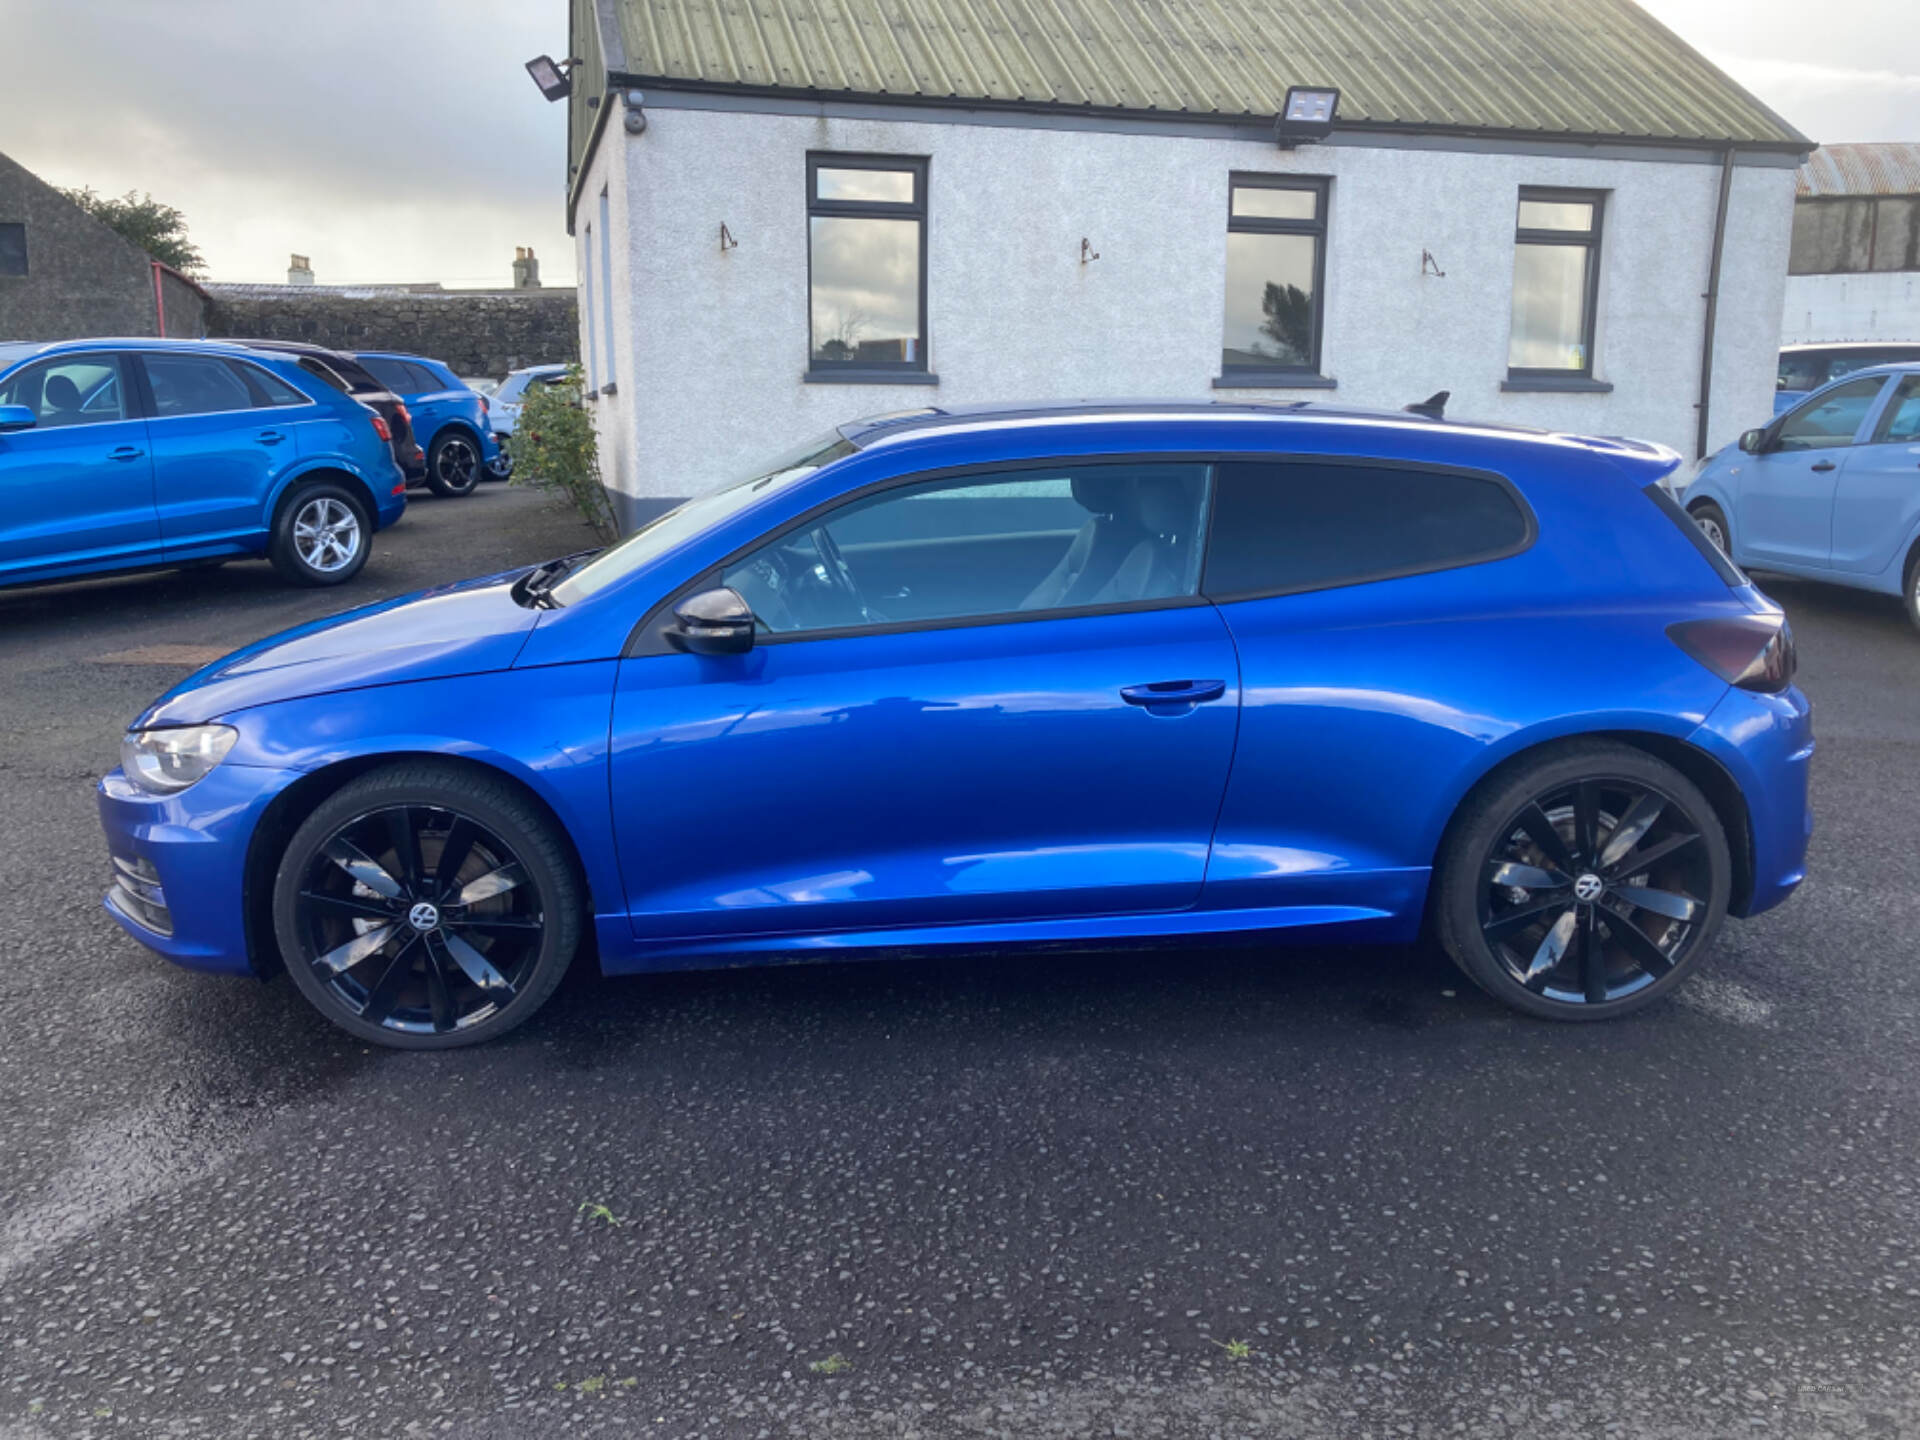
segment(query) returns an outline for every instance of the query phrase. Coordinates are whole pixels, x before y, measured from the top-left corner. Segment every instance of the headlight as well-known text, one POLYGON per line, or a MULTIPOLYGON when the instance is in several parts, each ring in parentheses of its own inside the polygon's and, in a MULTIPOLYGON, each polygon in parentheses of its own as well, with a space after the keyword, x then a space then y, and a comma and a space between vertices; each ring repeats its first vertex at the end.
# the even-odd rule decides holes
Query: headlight
POLYGON ((140 787, 156 793, 170 793, 182 790, 204 777, 222 761, 238 739, 238 731, 227 725, 202 725, 129 732, 121 742, 122 771, 140 787))

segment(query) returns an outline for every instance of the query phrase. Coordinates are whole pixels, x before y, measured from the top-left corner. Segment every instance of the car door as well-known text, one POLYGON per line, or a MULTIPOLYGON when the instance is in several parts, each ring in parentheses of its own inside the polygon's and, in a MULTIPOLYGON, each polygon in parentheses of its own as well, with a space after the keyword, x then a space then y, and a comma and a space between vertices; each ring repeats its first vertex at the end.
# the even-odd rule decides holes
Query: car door
POLYGON ((1832 567, 1837 571, 1877 575, 1895 561, 1920 522, 1920 373, 1899 376, 1866 441, 1846 449, 1838 475, 1833 514, 1832 567))
POLYGON ((766 934, 1063 917, 1181 908, 1196 902, 1232 754, 1240 691, 1234 647, 1216 611, 1196 596, 1208 468, 1203 465, 1106 466, 1063 463, 889 486, 783 531, 688 588, 726 584, 753 606, 759 641, 745 655, 686 655, 659 644, 622 662, 613 711, 611 777, 618 849, 634 926, 643 938, 766 934))
POLYGON ((1732 523, 1736 559, 1743 563, 1764 566, 1770 563, 1801 570, 1824 570, 1830 565, 1834 500, 1840 463, 1888 380, 1882 373, 1830 386, 1809 398, 1771 426, 1763 451, 1743 465, 1732 523))
POLYGON ((0 404, 21 405, 35 412, 36 424, 29 428, 0 434, 0 577, 15 580, 141 563, 159 557, 160 543, 147 424, 134 403, 123 356, 104 351, 62 354, 20 369, 0 383, 0 404))
POLYGON ((256 539, 264 528, 264 504, 280 477, 298 463, 297 410, 261 402, 259 382, 249 383, 251 366, 216 355, 179 351, 140 352, 139 359, 151 398, 155 496, 163 542, 170 560, 233 551, 256 539))
POLYGON ((1202 909, 1259 910, 1277 925, 1284 910, 1298 922, 1372 922, 1374 939, 1409 940, 1405 920, 1418 915, 1441 824, 1459 796, 1448 788, 1502 730, 1538 672, 1581 674, 1594 638, 1544 597, 1554 583, 1529 553, 1536 526, 1517 490, 1503 476, 1404 460, 1258 456, 1218 465, 1203 591, 1221 610, 1239 653, 1244 699, 1232 773, 1213 840, 1202 909))

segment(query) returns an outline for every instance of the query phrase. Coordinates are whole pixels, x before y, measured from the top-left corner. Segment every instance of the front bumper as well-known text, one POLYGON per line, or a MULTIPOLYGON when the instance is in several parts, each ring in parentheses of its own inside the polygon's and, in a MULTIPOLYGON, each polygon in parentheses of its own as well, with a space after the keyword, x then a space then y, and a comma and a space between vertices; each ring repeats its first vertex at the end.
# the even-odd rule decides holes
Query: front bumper
POLYGON ((1811 702, 1796 686, 1779 695, 1758 694, 1733 687, 1689 739, 1692 744, 1711 755, 1739 786, 1748 811, 1753 878, 1751 896, 1733 912, 1743 916, 1757 915, 1783 902, 1805 877, 1806 854, 1815 823, 1809 800, 1810 767, 1814 749, 1811 702))
POLYGON ((113 883, 104 902, 108 913, 133 937, 173 962, 194 969, 237 974, 254 973, 246 928, 245 862, 250 841, 267 806, 300 772, 226 763, 199 782, 178 794, 158 796, 139 789, 116 768, 97 784, 98 806, 111 857, 113 883))

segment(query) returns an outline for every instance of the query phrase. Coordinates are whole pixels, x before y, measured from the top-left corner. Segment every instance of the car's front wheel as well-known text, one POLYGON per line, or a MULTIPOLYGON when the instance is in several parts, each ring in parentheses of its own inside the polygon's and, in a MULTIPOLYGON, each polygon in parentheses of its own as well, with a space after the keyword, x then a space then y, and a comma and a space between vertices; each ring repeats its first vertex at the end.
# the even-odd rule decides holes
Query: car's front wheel
POLYGON ((1732 885, 1731 859, 1723 827, 1702 792, 1679 771, 1642 751, 1611 742, 1569 744, 1513 766, 1470 796, 1450 829, 1437 872, 1434 917, 1441 943, 1463 971, 1494 998, 1534 1016, 1592 1021, 1632 1013, 1671 991, 1700 960, 1724 920, 1732 885))
POLYGON ((549 820, 515 787, 488 774, 442 763, 402 763, 364 775, 322 802, 292 838, 279 865, 274 894, 274 928, 286 968, 300 991, 333 1023, 362 1039, 408 1050, 449 1048, 492 1039, 525 1021, 548 999, 570 964, 581 932, 582 890, 566 847, 549 820))
POLYGON ((1721 508, 1711 501, 1701 501, 1690 507, 1688 512, 1711 543, 1724 555, 1731 559, 1730 533, 1726 518, 1721 508))
POLYGON ((427 457, 427 476, 429 486, 435 494, 445 497, 455 497, 469 495, 479 484, 483 471, 478 443, 463 431, 449 430, 441 433, 434 441, 427 457))
POLYGON ((1916 547, 1913 555, 1909 558, 1904 577, 1904 598, 1906 611, 1910 620, 1916 628, 1920 628, 1920 547, 1916 547))
POLYGON ((372 528, 360 497, 338 482, 317 479, 300 485, 280 504, 269 541, 269 559, 284 578, 297 584, 321 587, 343 583, 359 572, 369 556, 372 528))

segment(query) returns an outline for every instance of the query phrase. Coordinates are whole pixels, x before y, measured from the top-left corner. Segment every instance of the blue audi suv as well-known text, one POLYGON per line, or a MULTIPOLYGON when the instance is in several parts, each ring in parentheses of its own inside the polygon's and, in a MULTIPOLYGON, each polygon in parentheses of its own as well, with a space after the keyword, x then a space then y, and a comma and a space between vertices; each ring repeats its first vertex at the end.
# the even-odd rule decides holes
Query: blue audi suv
POLYGON ((304 585, 334 585, 348 580, 365 565, 374 532, 398 519, 406 505, 404 478, 393 459, 386 422, 372 410, 316 379, 288 358, 210 342, 131 339, 0 345, 0 586, 266 555, 287 580, 304 585))
POLYGON ((1778 905, 1803 878, 1812 736, 1785 617, 1703 536, 1659 482, 1679 457, 1655 446, 1313 406, 1138 404, 915 411, 848 425, 665 515, 611 548, 383 602, 253 644, 187 678, 135 719, 98 796, 114 873, 107 909, 133 936, 181 965, 289 977, 324 1016, 363 1040, 419 1049, 497 1037, 537 1011, 586 939, 607 974, 909 950, 1255 938, 1265 943, 1411 942, 1427 933, 1489 994, 1533 1016, 1588 1021, 1640 1010, 1699 969, 1723 920, 1778 905))
POLYGON ((511 474, 511 460, 496 439, 489 416, 490 401, 471 388, 440 361, 401 353, 360 351, 353 357, 404 400, 410 412, 415 436, 426 452, 426 481, 435 494, 450 497, 471 494, 484 476, 505 480, 511 474))

